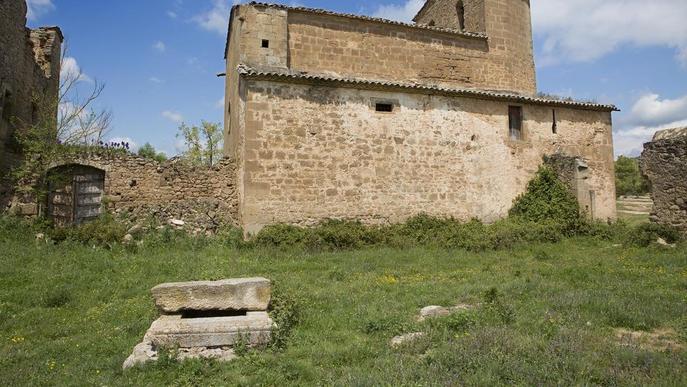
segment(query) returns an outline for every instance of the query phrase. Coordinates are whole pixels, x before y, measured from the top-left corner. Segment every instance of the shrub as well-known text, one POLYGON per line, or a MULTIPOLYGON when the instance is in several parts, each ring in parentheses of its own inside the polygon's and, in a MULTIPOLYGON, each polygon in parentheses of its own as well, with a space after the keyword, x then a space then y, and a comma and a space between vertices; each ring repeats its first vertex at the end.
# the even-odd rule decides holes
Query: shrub
POLYGON ((56 227, 48 230, 49 237, 58 242, 70 240, 86 244, 109 247, 122 241, 127 232, 126 226, 122 223, 115 220, 113 216, 106 214, 93 221, 74 226, 66 227, 56 227))
POLYGON ((273 331, 270 346, 276 349, 284 349, 291 334, 296 325, 300 323, 301 319, 301 310, 303 303, 301 300, 286 292, 275 284, 269 308, 271 317, 277 327, 273 331))
POLYGON ((533 180, 530 181, 527 187, 527 191, 516 199, 512 208, 509 214, 514 217, 533 222, 547 222, 554 221, 566 225, 577 225, 580 221, 579 205, 576 199, 566 186, 558 178, 555 172, 549 166, 541 166, 538 171, 533 180))
POLYGON ((664 239, 668 243, 676 243, 682 240, 682 236, 679 231, 671 227, 654 223, 646 223, 638 226, 627 233, 626 238, 626 243, 639 247, 645 247, 655 242, 660 238, 664 239))

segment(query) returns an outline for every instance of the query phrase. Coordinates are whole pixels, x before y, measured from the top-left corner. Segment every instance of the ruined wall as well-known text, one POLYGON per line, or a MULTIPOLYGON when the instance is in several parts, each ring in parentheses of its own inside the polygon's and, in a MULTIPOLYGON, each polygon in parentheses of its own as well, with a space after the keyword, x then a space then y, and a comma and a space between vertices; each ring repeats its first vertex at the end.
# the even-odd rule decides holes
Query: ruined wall
MULTIPOLYGON (((134 223, 145 221, 149 216, 164 222, 174 219, 183 220, 190 229, 213 230, 222 225, 239 225, 238 200, 236 181, 236 163, 230 159, 223 159, 213 168, 189 166, 176 158, 162 163, 132 155, 87 154, 68 158, 56 164, 55 168, 67 165, 81 165, 96 168, 105 172, 105 181, 103 202, 109 212, 123 216, 134 223)), ((24 203, 16 205, 23 216, 37 215, 37 209, 34 203, 24 203)))
POLYGON ((20 150, 13 136, 16 130, 30 125, 40 116, 56 115, 56 103, 47 102, 56 98, 59 85, 60 55, 62 35, 59 29, 54 27, 29 30, 26 26, 26 3, 22 0, 5 0, 0 2, 0 76, 0 209, 4 208, 10 195, 8 182, 1 178, 18 162, 20 150), (40 113, 37 109, 51 109, 51 112, 40 113), (43 98, 38 102, 36 98, 43 98))
MULTIPOLYGON (((230 35, 228 57, 233 50, 240 52, 240 62, 256 68, 283 69, 298 72, 333 74, 344 77, 388 80, 507 91, 531 95, 537 93, 533 58, 529 7, 526 1, 505 2, 490 0, 485 5, 488 9, 485 20, 488 37, 400 24, 387 23, 363 18, 355 18, 329 13, 307 11, 296 8, 249 5, 238 6, 234 9, 231 24, 241 24, 241 30, 232 32, 240 35, 239 42, 234 41, 234 34, 230 35), (263 40, 269 40, 269 48, 262 47, 263 40)), ((235 66, 227 71, 235 72, 235 66)))
POLYGON ((652 221, 675 227, 687 233, 687 128, 682 128, 658 132, 652 142, 645 144, 640 161, 642 172, 647 176, 651 183, 654 206, 651 216, 652 221))
POLYGON ((371 223, 398 222, 421 212, 438 216, 452 216, 465 220, 476 217, 486 221, 493 221, 506 215, 515 197, 522 193, 546 154, 561 153, 581 156, 589 164, 589 189, 596 192, 595 215, 598 219, 615 218, 615 196, 611 123, 610 112, 556 108, 557 134, 552 132, 552 107, 524 105, 524 141, 511 141, 508 136, 508 103, 480 99, 290 84, 267 81, 247 81, 244 141, 240 177, 243 183, 242 222, 249 232, 267 224, 282 222, 309 225, 326 218, 358 219, 371 223), (394 101, 395 108, 393 113, 375 112, 374 100, 394 101))

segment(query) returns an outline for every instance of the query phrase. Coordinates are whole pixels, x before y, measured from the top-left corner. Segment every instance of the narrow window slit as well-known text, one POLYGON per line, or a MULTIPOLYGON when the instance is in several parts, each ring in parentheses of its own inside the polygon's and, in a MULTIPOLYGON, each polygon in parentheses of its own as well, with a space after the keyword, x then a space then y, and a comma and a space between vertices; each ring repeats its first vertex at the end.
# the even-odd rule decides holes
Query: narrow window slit
POLYGON ((263 39, 261 44, 262 48, 269 48, 269 40, 263 39))
POLYGON ((557 134, 557 125, 556 112, 554 108, 552 111, 552 130, 553 134, 557 134))

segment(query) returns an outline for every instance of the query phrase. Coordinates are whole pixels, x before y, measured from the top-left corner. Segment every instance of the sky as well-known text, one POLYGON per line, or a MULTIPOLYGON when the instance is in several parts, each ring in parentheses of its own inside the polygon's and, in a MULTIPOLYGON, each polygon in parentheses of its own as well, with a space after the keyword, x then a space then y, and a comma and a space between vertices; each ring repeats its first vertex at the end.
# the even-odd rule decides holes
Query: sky
MULTIPOLYGON (((110 109, 114 117, 109 139, 129 141, 135 148, 147 142, 171 156, 184 150, 176 135, 179 123, 200 124, 201 120, 221 123, 223 119, 224 78, 215 76, 225 69, 223 56, 229 10, 239 0, 29 0, 28 26, 59 25, 66 38, 68 49, 62 73, 80 71, 82 75, 79 88, 86 91, 97 81, 106 85, 95 109, 110 109)), ((577 99, 616 104, 622 111, 614 114, 614 139, 616 155, 637 156, 656 130, 687 125, 687 0, 531 0, 538 91, 577 99)), ((296 0, 281 3, 409 21, 421 7, 425 0, 296 0)))

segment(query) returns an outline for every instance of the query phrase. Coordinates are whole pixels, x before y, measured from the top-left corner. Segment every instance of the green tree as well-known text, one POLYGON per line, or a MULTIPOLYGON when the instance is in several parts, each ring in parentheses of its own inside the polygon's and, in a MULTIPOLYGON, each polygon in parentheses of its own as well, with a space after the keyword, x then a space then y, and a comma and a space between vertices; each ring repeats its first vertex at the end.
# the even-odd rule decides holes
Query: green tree
POLYGON ((157 152, 155 148, 149 143, 145 143, 144 145, 140 147, 137 153, 139 156, 150 159, 160 162, 163 162, 167 160, 167 156, 161 152, 157 152))
POLYGON ((200 126, 189 126, 183 122, 180 126, 177 138, 182 138, 187 149, 183 153, 183 157, 193 164, 211 166, 218 162, 221 158, 223 139, 223 134, 219 123, 213 123, 202 120, 200 126))
POLYGON ((617 196, 634 195, 643 195, 650 192, 650 185, 647 179, 641 174, 638 159, 624 156, 619 156, 615 163, 616 185, 617 196))

